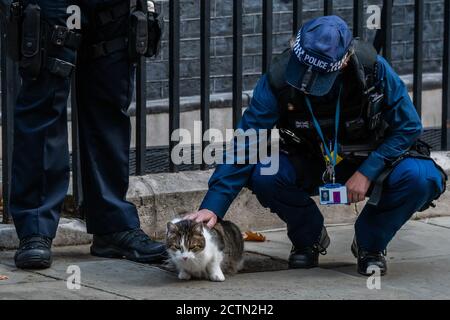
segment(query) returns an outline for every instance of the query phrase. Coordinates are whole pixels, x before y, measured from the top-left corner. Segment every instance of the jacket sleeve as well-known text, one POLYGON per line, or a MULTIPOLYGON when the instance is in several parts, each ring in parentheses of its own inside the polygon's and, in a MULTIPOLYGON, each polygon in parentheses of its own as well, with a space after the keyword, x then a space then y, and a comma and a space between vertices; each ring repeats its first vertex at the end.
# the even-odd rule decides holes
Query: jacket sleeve
POLYGON ((384 169, 387 163, 394 160, 406 152, 414 143, 422 133, 422 126, 421 121, 409 96, 406 86, 384 58, 378 57, 379 72, 381 83, 384 89, 386 109, 382 115, 383 119, 390 125, 385 139, 378 149, 371 153, 367 159, 363 162, 358 171, 364 175, 372 181, 374 181, 384 169))
MULTIPOLYGON (((230 205, 247 182, 254 169, 255 164, 220 164, 216 169, 209 182, 209 189, 199 209, 208 209, 215 213, 218 217, 224 217, 230 205)), ((267 76, 263 75, 258 82, 254 90, 252 99, 249 106, 244 113, 238 128, 245 130, 250 129, 272 129, 276 124, 278 120, 278 108, 277 101, 271 90, 267 76)), ((247 143, 242 146, 238 145, 233 149, 234 153, 233 158, 236 159, 237 155, 237 151, 240 147, 248 150, 249 146, 247 143)))

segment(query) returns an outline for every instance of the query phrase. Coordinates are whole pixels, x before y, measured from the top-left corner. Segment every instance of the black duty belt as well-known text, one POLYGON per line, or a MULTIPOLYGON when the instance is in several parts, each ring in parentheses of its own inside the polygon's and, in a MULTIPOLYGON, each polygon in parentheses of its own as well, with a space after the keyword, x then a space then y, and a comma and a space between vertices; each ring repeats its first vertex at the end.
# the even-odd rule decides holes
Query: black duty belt
MULTIPOLYGON (((443 191, 435 200, 440 197, 441 194, 445 192, 446 186, 446 182, 448 179, 447 175, 443 169, 429 156, 421 154, 414 150, 411 150, 400 157, 391 164, 380 174, 376 180, 370 197, 368 201, 368 204, 375 206, 379 205, 383 191, 385 181, 393 171, 398 164, 403 160, 407 158, 415 158, 433 161, 436 166, 441 173, 444 182, 443 191)), ((418 211, 423 211, 431 206, 433 207, 435 206, 431 201, 418 211)))
POLYGON ((121 37, 114 39, 100 42, 91 46, 89 52, 89 58, 92 59, 96 59, 101 57, 106 56, 112 53, 120 51, 125 50, 128 48, 128 38, 124 37, 121 37))
POLYGON ((101 26, 111 23, 127 15, 128 14, 130 9, 129 4, 127 1, 123 1, 118 4, 117 4, 112 7, 102 10, 101 11, 97 13, 97 19, 98 17, 97 23, 101 26))

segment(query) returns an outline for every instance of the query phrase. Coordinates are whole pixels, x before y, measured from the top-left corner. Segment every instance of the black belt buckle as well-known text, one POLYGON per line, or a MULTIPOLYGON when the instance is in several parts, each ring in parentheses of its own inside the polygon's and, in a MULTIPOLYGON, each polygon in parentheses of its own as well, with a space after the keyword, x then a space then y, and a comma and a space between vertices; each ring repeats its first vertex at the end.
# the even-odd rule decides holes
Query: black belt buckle
POLYGON ((58 46, 64 46, 67 36, 69 31, 67 27, 55 25, 54 28, 51 38, 52 43, 58 46))

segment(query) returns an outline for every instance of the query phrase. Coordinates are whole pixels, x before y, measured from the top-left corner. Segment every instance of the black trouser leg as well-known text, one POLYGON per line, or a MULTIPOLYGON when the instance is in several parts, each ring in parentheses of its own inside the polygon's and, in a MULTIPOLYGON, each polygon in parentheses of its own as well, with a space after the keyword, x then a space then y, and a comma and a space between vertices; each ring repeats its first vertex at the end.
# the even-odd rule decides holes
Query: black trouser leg
MULTIPOLYGON (((15 109, 11 196, 11 212, 19 238, 23 238, 32 235, 40 235, 54 238, 57 227, 60 211, 69 183, 69 157, 67 139, 67 114, 66 107, 70 86, 70 79, 65 79, 44 69, 36 81, 23 77, 19 95, 15 109)), ((41 8, 41 15, 51 25, 65 25, 67 4, 65 0, 40 0, 32 2, 38 4, 41 8)), ((59 49, 50 53, 53 57, 73 62, 75 55, 73 51, 66 49, 59 49)))
MULTIPOLYGON (((126 200, 129 178, 129 156, 131 129, 130 119, 127 114, 127 110, 131 101, 133 89, 134 67, 129 61, 127 51, 121 50, 96 59, 87 57, 80 61, 77 76, 79 115, 80 150, 83 193, 83 210, 86 215, 88 232, 95 234, 104 234, 128 230, 139 227, 139 220, 135 206, 126 200)), ((113 23, 102 28, 95 27, 96 21, 89 21, 90 31, 87 40, 83 45, 87 47, 103 40, 113 39, 127 34, 127 19, 113 23)))

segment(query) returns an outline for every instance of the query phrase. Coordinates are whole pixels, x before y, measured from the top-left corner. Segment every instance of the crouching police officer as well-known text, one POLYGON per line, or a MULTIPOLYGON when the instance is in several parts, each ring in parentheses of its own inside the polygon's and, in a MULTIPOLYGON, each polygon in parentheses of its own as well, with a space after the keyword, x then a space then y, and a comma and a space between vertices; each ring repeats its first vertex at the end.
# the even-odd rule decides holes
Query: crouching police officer
POLYGON ((278 172, 274 175, 261 175, 261 168, 270 165, 219 165, 211 179, 208 192, 199 211, 189 215, 190 219, 207 222, 208 227, 213 227, 218 218, 222 218, 233 200, 244 186, 249 187, 262 204, 286 222, 288 235, 293 245, 289 260, 290 268, 309 268, 318 266, 318 254, 325 254, 330 241, 324 226, 324 218, 311 196, 317 194, 320 185, 324 203, 358 203, 370 195, 369 202, 362 211, 355 224, 355 237, 351 249, 358 262, 358 272, 365 275, 371 274, 369 267, 378 267, 382 275, 386 273, 385 249, 396 233, 415 212, 426 209, 444 191, 447 178, 441 169, 429 158, 429 148, 418 140, 422 130, 421 122, 400 78, 383 58, 379 56, 371 45, 353 38, 346 23, 337 16, 326 16, 308 22, 300 30, 291 49, 280 55, 273 63, 268 74, 263 75, 254 90, 253 98, 240 123, 242 129, 270 129, 276 126, 280 129, 281 149, 278 172))
POLYGON ((74 74, 76 55, 78 50, 77 89, 76 95, 79 107, 79 131, 83 200, 82 209, 86 216, 88 232, 94 234, 91 254, 103 257, 118 257, 143 262, 159 261, 165 254, 165 246, 152 240, 140 229, 136 206, 125 200, 129 179, 130 120, 126 112, 132 98, 135 61, 140 55, 153 56, 159 43, 160 31, 158 17, 149 5, 154 3, 140 0, 123 1, 109 0, 24 0, 13 2, 7 12, 9 39, 8 47, 10 56, 19 61, 22 83, 15 109, 15 122, 11 196, 11 212, 20 241, 20 246, 15 255, 15 262, 18 268, 46 268, 52 264, 51 244, 57 229, 61 209, 69 184, 69 157, 67 123, 67 102, 70 86, 70 78, 74 74), (81 32, 68 29, 69 5, 78 5, 82 14, 81 32))

